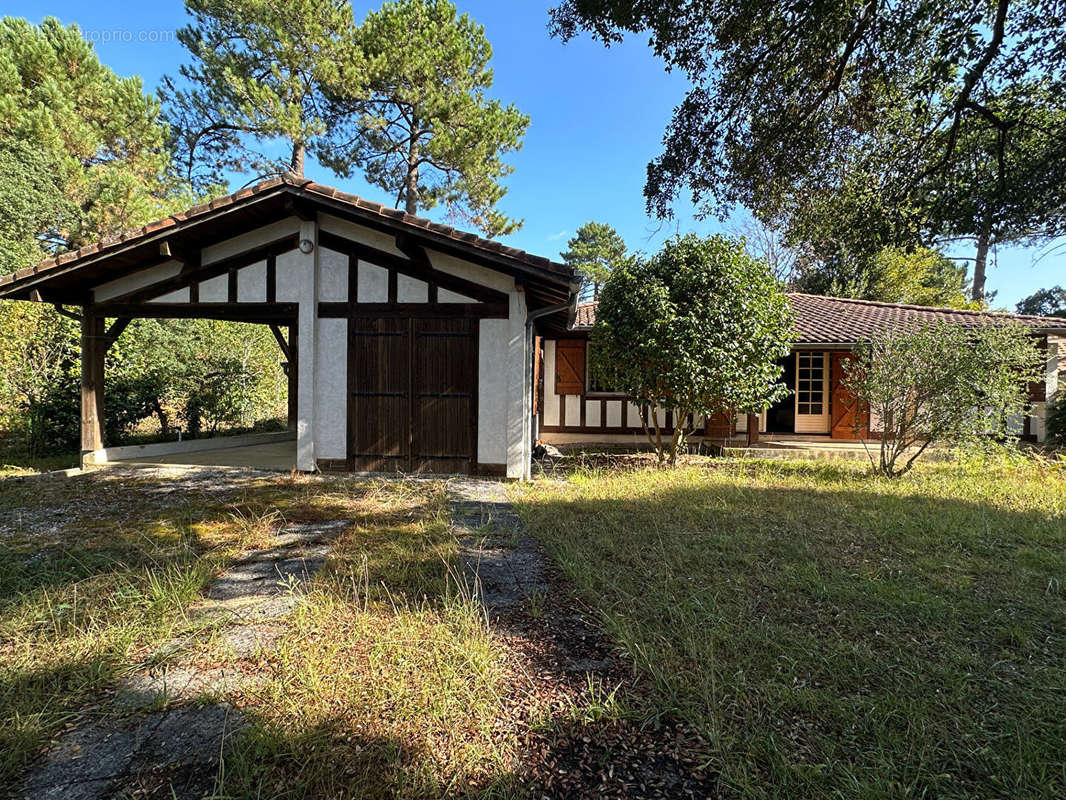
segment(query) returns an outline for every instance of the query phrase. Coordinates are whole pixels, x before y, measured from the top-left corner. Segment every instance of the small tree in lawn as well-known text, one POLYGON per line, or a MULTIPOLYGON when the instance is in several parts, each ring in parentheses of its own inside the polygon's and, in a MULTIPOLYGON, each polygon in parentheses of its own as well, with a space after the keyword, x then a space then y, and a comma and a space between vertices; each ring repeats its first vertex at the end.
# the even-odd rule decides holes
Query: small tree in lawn
POLYGON ((683 426, 678 424, 667 441, 663 436, 664 419, 659 418, 658 407, 673 409, 679 421, 691 414, 756 413, 783 397, 788 390, 778 381, 782 371, 776 361, 787 354, 793 321, 790 303, 765 263, 749 256, 741 244, 718 235, 704 239, 690 235, 673 239, 653 259, 632 258, 612 271, 602 290, 592 340, 592 369, 612 386, 636 399, 647 413, 646 433, 661 462, 675 463, 683 438, 683 426))
POLYGON ((857 359, 845 362, 844 384, 883 426, 877 469, 890 478, 906 473, 930 446, 940 443, 959 443, 989 435, 1007 436, 1009 423, 1029 410, 1027 383, 1041 379, 1042 356, 1030 331, 1020 324, 1008 322, 979 329, 967 329, 944 322, 918 324, 904 330, 886 331, 859 347, 857 359))

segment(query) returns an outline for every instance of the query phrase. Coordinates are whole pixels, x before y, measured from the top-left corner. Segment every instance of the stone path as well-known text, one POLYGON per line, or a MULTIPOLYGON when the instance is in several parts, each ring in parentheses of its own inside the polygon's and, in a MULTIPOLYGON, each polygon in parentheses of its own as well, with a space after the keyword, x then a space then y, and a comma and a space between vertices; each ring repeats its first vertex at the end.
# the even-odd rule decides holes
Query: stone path
POLYGON ((297 603, 302 585, 324 564, 334 538, 349 525, 347 520, 284 526, 277 532, 275 547, 249 553, 210 584, 203 600, 189 609, 190 619, 208 623, 204 630, 212 633, 226 664, 203 667, 194 660, 193 653, 203 640, 203 633, 168 642, 148 660, 153 666, 140 669, 120 682, 112 700, 66 734, 31 773, 16 796, 46 800, 92 800, 128 796, 157 796, 177 799, 210 796, 215 784, 221 758, 243 724, 240 711, 224 703, 188 705, 193 701, 260 679, 260 675, 246 675, 232 665, 272 646, 285 628, 281 619, 297 603))
POLYGON ((473 580, 477 594, 491 619, 495 619, 518 606, 532 602, 546 594, 549 588, 546 578, 546 565, 534 539, 526 532, 507 496, 506 484, 497 481, 470 479, 456 479, 448 482, 448 492, 453 530, 459 539, 460 555, 468 574, 473 580))

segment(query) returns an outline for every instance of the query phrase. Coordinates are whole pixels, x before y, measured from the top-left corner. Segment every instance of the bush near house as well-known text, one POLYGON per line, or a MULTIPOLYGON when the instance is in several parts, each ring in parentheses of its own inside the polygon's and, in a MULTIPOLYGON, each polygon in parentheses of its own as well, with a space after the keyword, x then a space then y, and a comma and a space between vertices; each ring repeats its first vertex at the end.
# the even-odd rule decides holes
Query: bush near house
POLYGON ((609 384, 649 409, 645 431, 660 460, 675 464, 684 429, 680 426, 665 440, 657 408, 675 409, 677 419, 684 419, 690 414, 757 413, 785 395, 778 360, 788 353, 793 317, 788 299, 766 264, 748 255, 743 244, 718 235, 704 239, 691 235, 672 240, 652 259, 633 258, 612 270, 601 293, 592 336, 592 369, 609 384))
POLYGON ((1008 323, 970 330, 943 321, 884 331, 858 347, 856 360, 845 361, 845 385, 883 426, 875 467, 889 478, 908 472, 929 446, 946 443, 959 444, 990 435, 1009 437, 1010 423, 1029 412, 1028 383, 1041 379, 1043 357, 1030 331, 1020 324, 1008 323))

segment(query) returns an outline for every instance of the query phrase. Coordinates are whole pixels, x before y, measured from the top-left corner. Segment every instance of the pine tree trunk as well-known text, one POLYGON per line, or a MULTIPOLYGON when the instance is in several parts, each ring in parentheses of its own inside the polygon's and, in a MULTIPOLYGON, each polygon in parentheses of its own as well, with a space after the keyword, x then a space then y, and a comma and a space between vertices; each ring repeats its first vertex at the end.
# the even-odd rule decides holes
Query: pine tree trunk
POLYGON ((987 257, 991 238, 990 225, 985 224, 979 234, 977 240, 977 248, 971 292, 971 299, 977 301, 983 300, 985 295, 986 275, 987 257))
POLYGON ((409 143, 408 162, 408 168, 404 193, 405 197, 405 212, 411 215, 416 215, 418 210, 418 166, 419 150, 417 138, 412 137, 409 143))
POLYGON ((303 177, 304 173, 305 149, 305 145, 301 142, 294 142, 290 164, 290 171, 298 176, 303 177))

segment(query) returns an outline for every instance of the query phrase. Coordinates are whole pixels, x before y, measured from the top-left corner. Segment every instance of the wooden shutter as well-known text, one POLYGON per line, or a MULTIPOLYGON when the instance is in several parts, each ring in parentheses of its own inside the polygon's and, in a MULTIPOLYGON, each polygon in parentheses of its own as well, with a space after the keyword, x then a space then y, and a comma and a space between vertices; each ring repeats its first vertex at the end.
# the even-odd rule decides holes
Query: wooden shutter
POLYGON ((555 395, 583 395, 585 391, 585 360, 586 344, 585 340, 558 340, 556 347, 555 372, 555 395))

